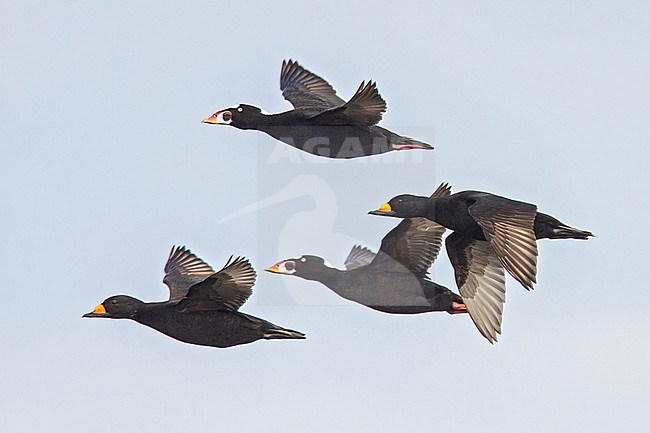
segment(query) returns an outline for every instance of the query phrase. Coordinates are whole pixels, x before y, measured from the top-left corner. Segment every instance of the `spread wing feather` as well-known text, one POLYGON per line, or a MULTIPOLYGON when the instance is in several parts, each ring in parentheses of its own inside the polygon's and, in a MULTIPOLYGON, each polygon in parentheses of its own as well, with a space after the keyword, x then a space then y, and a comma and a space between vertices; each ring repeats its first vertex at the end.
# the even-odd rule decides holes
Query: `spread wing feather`
POLYGON ((359 245, 354 245, 344 263, 345 267, 348 271, 354 269, 368 265, 372 262, 376 255, 376 254, 367 248, 359 245))
POLYGON ((204 311, 224 309, 235 310, 239 309, 251 295, 256 278, 256 273, 247 258, 239 257, 233 260, 232 255, 225 266, 219 271, 203 281, 192 286, 185 297, 179 303, 177 307, 179 311, 184 312, 204 311))
POLYGON ((533 225, 537 212, 537 206, 492 195, 486 195, 477 199, 475 203, 468 208, 470 214, 480 226, 505 269, 528 290, 533 289, 536 282, 537 262, 538 253, 533 225))
POLYGON ((163 281, 169 288, 170 295, 169 300, 175 300, 183 298, 191 286, 202 281, 214 273, 214 270, 206 263, 195 255, 188 249, 184 246, 173 246, 164 269, 165 273, 163 281))
POLYGON ((446 240, 447 253, 454 269, 456 282, 461 296, 469 314, 481 334, 492 343, 497 340, 497 334, 501 334, 501 327, 503 308, 505 301, 505 273, 500 261, 490 243, 465 237, 453 232, 446 240))
POLYGON ((297 109, 301 108, 316 113, 336 107, 345 104, 344 100, 337 96, 336 92, 330 84, 322 78, 305 69, 295 61, 291 60, 284 60, 281 68, 280 85, 284 98, 292 104, 297 109))

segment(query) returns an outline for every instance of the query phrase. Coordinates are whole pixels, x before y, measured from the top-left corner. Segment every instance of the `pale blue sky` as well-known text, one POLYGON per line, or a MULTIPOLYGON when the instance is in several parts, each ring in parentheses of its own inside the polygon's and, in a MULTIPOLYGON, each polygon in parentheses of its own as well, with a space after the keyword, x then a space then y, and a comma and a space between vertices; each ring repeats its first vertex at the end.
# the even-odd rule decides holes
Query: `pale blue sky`
MULTIPOLYGON (((2 282, 0 382, 0 415, 2 431, 21 432, 226 431, 305 432, 647 432, 650 347, 646 269, 650 150, 650 7, 644 2, 367 2, 266 2, 248 6, 232 2, 4 2, 0 3, 0 208, 2 282), (397 193, 429 193, 444 180, 456 190, 479 189, 538 204, 540 210, 598 235, 590 241, 540 241, 538 289, 529 294, 509 278, 502 337, 494 347, 483 339, 466 315, 390 316, 342 300, 317 283, 260 272, 277 260, 306 253, 322 255, 339 267, 355 241, 375 248, 397 221, 365 214, 397 193), (381 125, 436 145, 435 152, 390 154, 367 161, 327 161, 296 152, 260 133, 199 124, 210 113, 238 102, 254 103, 271 112, 289 109, 278 88, 280 62, 291 57, 325 78, 347 99, 363 79, 375 79, 389 107, 381 125), (164 299, 163 266, 172 244, 185 244, 217 269, 233 254, 248 256, 260 274, 252 298, 241 310, 308 334, 307 341, 265 341, 224 350, 185 345, 130 321, 82 320, 80 316, 109 295, 127 293, 149 302, 164 299), (246 214, 247 206, 258 202, 266 206, 246 214)), ((455 289, 451 268, 444 252, 431 271, 435 281, 455 289)))

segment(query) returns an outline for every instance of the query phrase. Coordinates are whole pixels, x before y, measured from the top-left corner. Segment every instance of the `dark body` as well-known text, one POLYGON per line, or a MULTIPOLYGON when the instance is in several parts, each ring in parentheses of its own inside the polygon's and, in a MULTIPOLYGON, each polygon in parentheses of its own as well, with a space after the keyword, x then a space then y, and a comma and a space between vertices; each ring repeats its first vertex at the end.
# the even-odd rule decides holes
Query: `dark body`
POLYGON ((485 231, 478 221, 482 218, 486 220, 493 216, 504 218, 510 213, 515 214, 519 211, 526 211, 533 214, 532 228, 536 239, 548 238, 553 239, 586 239, 592 236, 591 232, 576 229, 565 224, 551 216, 537 211, 535 205, 484 192, 468 190, 441 197, 426 197, 406 194, 395 197, 388 202, 390 211, 379 210, 368 212, 375 215, 390 216, 401 218, 424 217, 464 236, 479 240, 486 240, 485 231))
POLYGON ((306 152, 319 156, 341 159, 348 159, 385 153, 394 150, 401 150, 417 145, 413 140, 400 136, 384 128, 378 126, 348 125, 322 125, 316 120, 308 118, 298 110, 272 115, 259 114, 265 117, 260 119, 260 123, 254 128, 266 133, 276 139, 306 152))
POLYGON ((452 314, 458 312, 453 303, 463 304, 462 298, 445 287, 425 278, 419 278, 409 272, 394 272, 382 270, 380 265, 370 265, 350 270, 341 270, 330 268, 324 265, 314 272, 298 275, 305 279, 317 281, 323 284, 343 298, 382 312, 393 314, 417 314, 431 312, 447 312, 452 314))
MULTIPOLYGON (((433 220, 444 226, 465 236, 480 240, 486 240, 485 234, 481 226, 476 222, 476 218, 470 214, 469 208, 482 198, 492 201, 491 206, 495 212, 504 207, 509 206, 524 207, 533 205, 484 192, 468 190, 456 193, 449 196, 429 200, 426 210, 426 218, 433 220)), ((568 238, 585 239, 592 235, 588 232, 577 230, 566 230, 570 227, 550 215, 536 211, 533 227, 536 239, 564 239, 568 238)))
MULTIPOLYGON (((292 332, 279 327, 265 320, 236 311, 227 310, 201 311, 179 313, 177 307, 178 302, 144 303, 130 319, 156 330, 172 338, 186 343, 223 348, 250 343, 262 339, 289 338, 292 332)), ((301 338, 297 334, 295 338, 301 338)))

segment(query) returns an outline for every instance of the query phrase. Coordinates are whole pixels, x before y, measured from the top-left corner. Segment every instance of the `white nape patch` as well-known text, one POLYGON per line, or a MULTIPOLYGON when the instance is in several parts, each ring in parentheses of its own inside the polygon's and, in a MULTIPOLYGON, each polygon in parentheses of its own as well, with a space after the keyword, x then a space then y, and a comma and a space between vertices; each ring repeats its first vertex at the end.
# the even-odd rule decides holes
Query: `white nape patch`
MULTIPOLYGON (((242 104, 238 104, 228 109, 239 111, 237 112, 242 112, 244 111, 244 107, 242 107, 242 104)), ((260 108, 260 110, 261 114, 266 115, 271 115, 274 113, 271 113, 265 110, 260 108)), ((255 105, 243 103, 244 105, 248 105, 253 106, 255 105)))
POLYGON ((334 269, 339 269, 334 266, 334 265, 327 260, 325 259, 323 259, 324 265, 329 268, 334 269))

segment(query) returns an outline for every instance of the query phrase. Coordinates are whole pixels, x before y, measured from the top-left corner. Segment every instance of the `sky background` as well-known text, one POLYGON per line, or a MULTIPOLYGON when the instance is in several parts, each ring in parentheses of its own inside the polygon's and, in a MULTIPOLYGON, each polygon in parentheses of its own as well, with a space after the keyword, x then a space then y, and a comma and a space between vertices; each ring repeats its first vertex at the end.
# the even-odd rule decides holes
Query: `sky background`
MULTIPOLYGON (((203 432, 226 431, 302 432, 613 432, 646 432, 650 423, 650 330, 645 229, 650 208, 650 7, 644 2, 417 2, 277 1, 243 5, 236 2, 5 2, 0 3, 0 237, 1 289, 0 424, 6 432, 203 432), (261 272, 263 268, 285 258, 309 253, 320 255, 339 266, 357 241, 374 249, 397 221, 365 214, 398 193, 429 194, 442 181, 450 182, 455 191, 474 188, 529 202, 570 225, 593 231, 598 237, 585 241, 540 241, 538 287, 530 294, 509 277, 502 336, 494 346, 481 337, 468 316, 439 313, 410 316, 386 315, 343 300, 318 283, 261 272), (241 310, 307 334, 307 341, 263 341, 224 350, 183 344, 130 321, 80 319, 109 295, 125 293, 150 302, 166 298, 162 267, 173 244, 184 244, 218 270, 231 254, 248 256, 260 274, 253 295, 241 310), (279 91, 279 68, 284 58, 292 58, 328 80, 346 100, 364 79, 375 79, 389 106, 381 125, 435 145, 435 151, 392 153, 359 161, 331 161, 300 153, 258 132, 201 124, 200 120, 217 110, 244 101, 274 112, 291 108, 279 91)), ((444 251, 431 270, 434 280, 455 290, 451 267, 444 251)))

